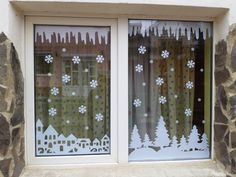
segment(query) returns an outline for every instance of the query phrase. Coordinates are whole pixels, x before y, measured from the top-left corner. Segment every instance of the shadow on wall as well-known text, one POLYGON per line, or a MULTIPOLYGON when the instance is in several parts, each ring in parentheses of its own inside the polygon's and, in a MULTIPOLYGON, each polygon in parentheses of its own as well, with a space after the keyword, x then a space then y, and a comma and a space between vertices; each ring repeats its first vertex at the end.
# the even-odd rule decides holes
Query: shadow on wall
POLYGON ((21 172, 25 165, 24 156, 24 96, 23 77, 17 53, 12 43, 6 36, 3 32, 0 35, 0 177, 16 177, 20 176, 21 172))

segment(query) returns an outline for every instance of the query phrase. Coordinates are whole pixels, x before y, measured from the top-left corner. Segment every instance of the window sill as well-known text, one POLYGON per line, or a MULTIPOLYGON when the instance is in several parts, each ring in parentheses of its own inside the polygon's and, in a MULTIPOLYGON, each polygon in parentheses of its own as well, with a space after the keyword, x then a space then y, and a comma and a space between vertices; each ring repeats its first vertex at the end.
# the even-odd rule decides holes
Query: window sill
POLYGON ((218 166, 214 161, 210 160, 206 160, 204 161, 195 161, 175 162, 139 163, 122 164, 106 165, 88 165, 72 166, 74 165, 66 166, 30 166, 26 167, 24 171, 21 176, 22 177, 69 177, 67 176, 74 177, 134 177, 185 177, 225 177, 226 175, 218 166))

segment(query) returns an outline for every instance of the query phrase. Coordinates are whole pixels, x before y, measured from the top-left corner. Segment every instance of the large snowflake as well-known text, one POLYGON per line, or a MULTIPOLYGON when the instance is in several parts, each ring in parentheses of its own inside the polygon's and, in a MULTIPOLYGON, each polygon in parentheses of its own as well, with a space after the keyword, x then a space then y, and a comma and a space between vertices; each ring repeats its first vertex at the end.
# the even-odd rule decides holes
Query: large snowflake
POLYGON ((45 59, 44 59, 47 64, 48 62, 48 64, 53 62, 53 57, 50 55, 45 56, 45 59))
POLYGON ((64 83, 68 83, 71 79, 72 78, 68 75, 66 74, 62 76, 62 80, 64 83))
POLYGON ((54 116, 57 114, 57 110, 55 108, 51 108, 48 110, 48 114, 53 117, 54 116))
POLYGON ((98 84, 97 80, 93 80, 91 81, 90 82, 90 87, 95 88, 99 85, 98 84))
POLYGON ((100 113, 99 113, 95 115, 95 119, 99 122, 100 121, 102 121, 104 116, 100 113))
POLYGON ((159 76, 156 80, 156 85, 160 86, 164 84, 164 79, 160 77, 159 76))
POLYGON ((138 65, 135 66, 135 71, 138 72, 142 72, 143 70, 143 65, 138 64, 138 65))
POLYGON ((161 54, 161 55, 163 59, 167 59, 169 56, 169 52, 167 50, 163 50, 161 54))
POLYGON ((146 50, 146 47, 141 45, 138 49, 139 53, 141 54, 145 54, 146 50))
POLYGON ((160 96, 159 99, 159 103, 161 104, 165 104, 167 102, 166 97, 162 96, 160 96))
POLYGON ((83 114, 87 111, 87 110, 86 106, 82 105, 79 107, 79 112, 83 114))
POLYGON ((139 99, 134 99, 133 104, 135 107, 140 107, 141 105, 141 100, 139 99))
POLYGON ((59 89, 57 87, 53 87, 51 90, 51 94, 55 96, 59 94, 59 89))
POLYGON ((193 87, 193 82, 192 81, 188 81, 185 85, 187 89, 192 89, 193 87))
POLYGON ((187 63, 188 68, 194 68, 195 64, 196 63, 192 60, 189 60, 187 63))
POLYGON ((192 110, 189 108, 185 109, 185 110, 184 114, 188 117, 190 117, 192 114, 192 110))
POLYGON ((79 64, 81 60, 79 56, 73 56, 72 60, 74 64, 79 64))
POLYGON ((97 63, 103 63, 104 59, 103 55, 97 55, 96 59, 97 63))

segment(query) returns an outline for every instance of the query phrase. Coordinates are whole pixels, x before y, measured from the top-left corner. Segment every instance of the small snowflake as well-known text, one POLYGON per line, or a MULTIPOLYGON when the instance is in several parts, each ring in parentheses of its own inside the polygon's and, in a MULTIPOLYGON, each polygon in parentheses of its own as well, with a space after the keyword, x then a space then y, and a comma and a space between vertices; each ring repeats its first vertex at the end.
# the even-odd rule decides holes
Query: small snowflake
POLYGON ((88 130, 90 128, 87 126, 85 126, 85 130, 88 130))
POLYGON ((95 99, 99 99, 99 96, 97 95, 96 94, 95 99))
POLYGON ((90 82, 90 87, 95 88, 99 85, 98 84, 97 80, 93 80, 91 81, 90 82))
POLYGON ((206 123, 205 120, 202 120, 202 123, 205 124, 206 123))
POLYGON ((180 121, 176 120, 176 124, 180 123, 178 122, 180 121))
POLYGON ((88 71, 87 67, 84 71, 84 72, 88 72, 88 71))
POLYGON ((51 94, 55 96, 59 94, 59 89, 57 87, 53 87, 51 90, 51 94))
POLYGON ((192 110, 189 108, 185 109, 185 110, 184 114, 188 117, 192 115, 192 110))
POLYGON ((51 99, 48 99, 49 104, 51 101, 51 99))
POLYGON ((188 68, 194 68, 195 64, 196 63, 192 60, 189 60, 187 63, 188 68))
POLYGON ((66 74, 62 76, 62 80, 64 83, 68 83, 71 79, 69 78, 72 78, 68 75, 66 74))
POLYGON ((99 114, 96 114, 95 118, 98 122, 103 120, 103 116, 104 117, 101 113, 97 113, 99 114))
POLYGON ((162 96, 160 96, 159 99, 159 103, 161 104, 165 104, 167 102, 166 97, 162 96))
POLYGON ((195 51, 195 50, 192 46, 191 51, 195 51))
POLYGON ((55 108, 51 108, 48 110, 48 114, 53 117, 54 116, 57 114, 57 110, 55 108))
POLYGON ((97 55, 96 59, 97 63, 103 63, 104 59, 103 55, 97 55))
POLYGON ((72 60, 74 64, 79 64, 81 60, 79 57, 80 56, 73 56, 72 60))
POLYGON ((135 107, 140 107, 141 105, 141 100, 139 99, 134 99, 133 104, 135 107))
POLYGON ((172 68, 169 70, 173 72, 174 70, 174 68, 172 68))
POLYGON ((169 52, 167 50, 163 50, 165 51, 162 51, 161 55, 163 59, 165 59, 169 57, 169 52))
POLYGON ((53 75, 50 73, 46 74, 50 77, 53 75))
POLYGON ((159 76, 156 80, 156 85, 160 86, 164 84, 164 79, 160 77, 159 76))
POLYGON ((66 52, 66 48, 62 48, 62 52, 66 52))
POLYGON ((69 124, 70 122, 70 120, 67 120, 66 123, 69 124))
POLYGON ((74 96, 76 95, 76 92, 72 92, 71 95, 74 96))
POLYGON ((87 111, 87 110, 86 106, 82 105, 79 107, 79 112, 83 114, 87 111))
POLYGON ((155 61, 151 60, 149 62, 150 64, 154 64, 152 63, 155 61))
POLYGON ((200 72, 203 72, 205 70, 202 68, 201 67, 200 72))
POLYGON ((148 113, 144 113, 144 117, 148 117, 148 113))
POLYGON ((143 81, 142 86, 146 86, 146 83, 144 82, 143 81))
POLYGON ((192 81, 188 81, 185 85, 187 89, 192 89, 193 87, 193 82, 192 81))
POLYGON ((138 64, 138 65, 135 66, 135 71, 138 72, 142 72, 143 70, 143 65, 138 64))
POLYGON ((146 47, 141 45, 138 49, 140 55, 141 54, 145 54, 146 50, 146 47))
POLYGON ((47 64, 48 62, 48 64, 53 62, 53 57, 50 55, 45 56, 45 59, 44 59, 47 64))
POLYGON ((176 93, 174 96, 177 100, 178 96, 176 93))
POLYGON ((196 99, 199 101, 197 102, 201 102, 201 98, 196 99))

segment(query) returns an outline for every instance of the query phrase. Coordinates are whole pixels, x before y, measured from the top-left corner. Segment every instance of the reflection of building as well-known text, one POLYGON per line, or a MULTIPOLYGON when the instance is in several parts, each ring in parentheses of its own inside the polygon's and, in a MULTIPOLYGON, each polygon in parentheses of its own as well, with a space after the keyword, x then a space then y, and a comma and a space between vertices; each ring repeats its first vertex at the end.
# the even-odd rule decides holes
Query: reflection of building
POLYGON ((97 137, 92 141, 88 138, 77 138, 72 134, 71 134, 67 137, 66 137, 62 134, 59 135, 55 129, 50 125, 48 127, 44 132, 43 129, 43 125, 39 118, 36 124, 36 143, 37 141, 36 150, 36 154, 39 155, 54 155, 81 154, 88 154, 105 153, 109 153, 110 149, 110 140, 108 136, 106 134, 100 141, 97 137))

